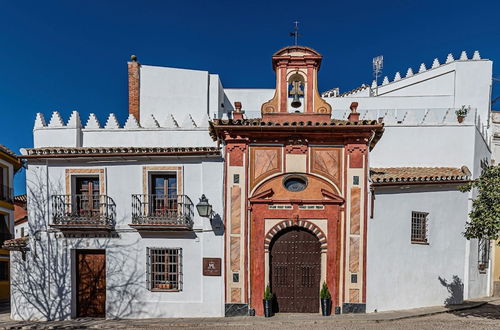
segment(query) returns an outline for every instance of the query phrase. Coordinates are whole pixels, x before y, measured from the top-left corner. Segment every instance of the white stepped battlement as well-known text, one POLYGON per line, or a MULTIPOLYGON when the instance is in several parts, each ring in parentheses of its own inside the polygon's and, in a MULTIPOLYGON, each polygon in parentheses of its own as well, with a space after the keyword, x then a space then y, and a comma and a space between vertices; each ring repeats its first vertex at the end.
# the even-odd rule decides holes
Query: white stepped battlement
POLYGON ((160 119, 150 114, 148 118, 143 118, 142 124, 130 113, 123 126, 112 112, 105 120, 99 120, 95 114, 91 113, 83 126, 79 112, 73 111, 66 123, 59 112, 55 111, 47 123, 42 113, 37 113, 34 128, 34 147, 153 147, 157 146, 168 147, 198 147, 213 146, 214 144, 208 133, 209 119, 208 114, 195 116, 186 114, 181 118, 172 114, 166 114, 160 119))
POLYGON ((208 114, 196 117, 190 114, 186 114, 183 118, 177 118, 172 114, 167 114, 160 121, 151 114, 145 120, 142 127, 133 114, 131 113, 122 127, 118 121, 114 113, 110 113, 103 127, 94 112, 90 114, 85 125, 82 125, 79 113, 75 111, 72 112, 66 124, 58 111, 54 111, 48 123, 42 113, 37 113, 35 121, 34 129, 69 128, 73 129, 78 128, 86 130, 93 130, 97 129, 104 130, 113 130, 120 129, 124 130, 131 129, 183 129, 208 129, 208 123, 210 119, 208 114))
MULTIPOLYGON (((445 61, 442 65, 437 57, 436 57, 428 67, 425 63, 421 63, 416 71, 411 67, 407 68, 404 78, 401 72, 396 72, 393 79, 390 80, 389 76, 384 76, 381 82, 377 83, 374 79, 370 87, 373 90, 380 86, 389 87, 392 83, 404 81, 406 78, 417 77, 421 74, 435 69, 443 67, 455 62, 476 61, 482 60, 478 50, 476 50, 470 58, 464 50, 456 60, 452 53, 448 54, 445 61)), ((359 96, 367 91, 360 87, 350 91, 339 94, 340 93, 334 94, 331 89, 323 93, 322 92, 322 97, 348 97, 359 96)))
MULTIPOLYGON (((476 61, 481 60, 481 55, 480 57, 479 51, 475 50, 471 58, 468 57, 466 51, 462 51, 457 61, 450 52, 447 56, 445 63, 441 64, 440 63, 438 58, 435 58, 428 69, 425 63, 421 63, 416 73, 414 73, 413 68, 409 67, 404 78, 401 78, 400 72, 395 73, 395 77, 391 82, 387 76, 384 77, 382 82, 379 86, 385 86, 394 82, 396 82, 406 78, 418 76, 420 74, 436 68, 442 67, 455 62, 472 61, 476 61)), ((377 88, 377 82, 373 80, 372 84, 372 88, 377 88)))

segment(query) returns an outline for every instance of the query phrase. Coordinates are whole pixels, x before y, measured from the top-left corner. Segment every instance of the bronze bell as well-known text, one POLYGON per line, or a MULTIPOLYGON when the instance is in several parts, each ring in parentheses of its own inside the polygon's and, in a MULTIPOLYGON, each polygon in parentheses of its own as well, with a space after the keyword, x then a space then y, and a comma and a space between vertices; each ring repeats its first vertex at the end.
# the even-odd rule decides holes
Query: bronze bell
POLYGON ((291 106, 294 108, 299 108, 301 106, 301 102, 298 94, 294 94, 293 99, 291 103, 291 106))
POLYGON ((293 96, 293 101, 292 99, 291 106, 294 108, 299 108, 302 104, 300 100, 299 95, 303 95, 304 93, 300 88, 300 81, 294 81, 292 90, 290 92, 293 96))

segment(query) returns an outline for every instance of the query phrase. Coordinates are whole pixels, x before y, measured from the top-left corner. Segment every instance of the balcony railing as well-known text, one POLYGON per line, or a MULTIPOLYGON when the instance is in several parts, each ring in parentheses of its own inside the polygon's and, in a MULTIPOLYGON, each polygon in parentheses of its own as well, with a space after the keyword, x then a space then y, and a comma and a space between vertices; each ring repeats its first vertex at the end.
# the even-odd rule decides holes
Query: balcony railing
POLYGON ((109 230, 114 227, 115 215, 115 203, 111 198, 105 195, 79 194, 73 195, 52 195, 52 202, 53 222, 52 226, 60 229, 83 230, 89 230, 104 229, 109 230))
POLYGON ((139 229, 163 230, 176 229, 191 230, 193 225, 193 211, 194 207, 192 201, 186 195, 168 196, 149 194, 134 194, 132 197, 132 224, 129 226, 139 229))
POLYGON ((11 203, 13 202, 13 188, 5 185, 0 185, 0 201, 5 201, 11 203))

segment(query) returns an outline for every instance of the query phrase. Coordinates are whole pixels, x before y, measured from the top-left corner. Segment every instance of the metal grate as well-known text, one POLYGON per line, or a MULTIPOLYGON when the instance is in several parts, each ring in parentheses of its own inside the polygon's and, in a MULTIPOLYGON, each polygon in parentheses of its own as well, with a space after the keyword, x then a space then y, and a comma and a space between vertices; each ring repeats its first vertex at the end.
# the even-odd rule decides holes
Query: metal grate
POLYGON ((411 242, 420 243, 427 243, 427 229, 428 213, 422 212, 412 211, 411 232, 411 242))
POLYGON ((182 291, 182 248, 147 248, 147 261, 148 259, 147 269, 148 289, 152 291, 182 291))
POLYGON ((489 240, 485 238, 480 238, 482 239, 478 239, 478 268, 480 271, 484 271, 488 268, 489 258, 490 246, 490 242, 489 240))

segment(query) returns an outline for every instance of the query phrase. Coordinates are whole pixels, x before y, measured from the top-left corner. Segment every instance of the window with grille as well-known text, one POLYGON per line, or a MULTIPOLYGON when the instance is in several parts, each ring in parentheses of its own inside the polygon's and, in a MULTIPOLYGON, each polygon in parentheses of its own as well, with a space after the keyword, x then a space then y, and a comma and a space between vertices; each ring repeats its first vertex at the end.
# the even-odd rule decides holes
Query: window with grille
POLYGON ((428 223, 428 213, 424 212, 412 211, 411 228, 411 243, 427 243, 428 241, 427 233, 428 223))
POLYGON ((147 248, 147 272, 148 289, 152 291, 182 291, 182 249, 178 248, 147 248))
POLYGON ((490 245, 490 241, 487 239, 483 238, 478 240, 478 269, 481 271, 485 271, 488 267, 489 259, 490 245))

